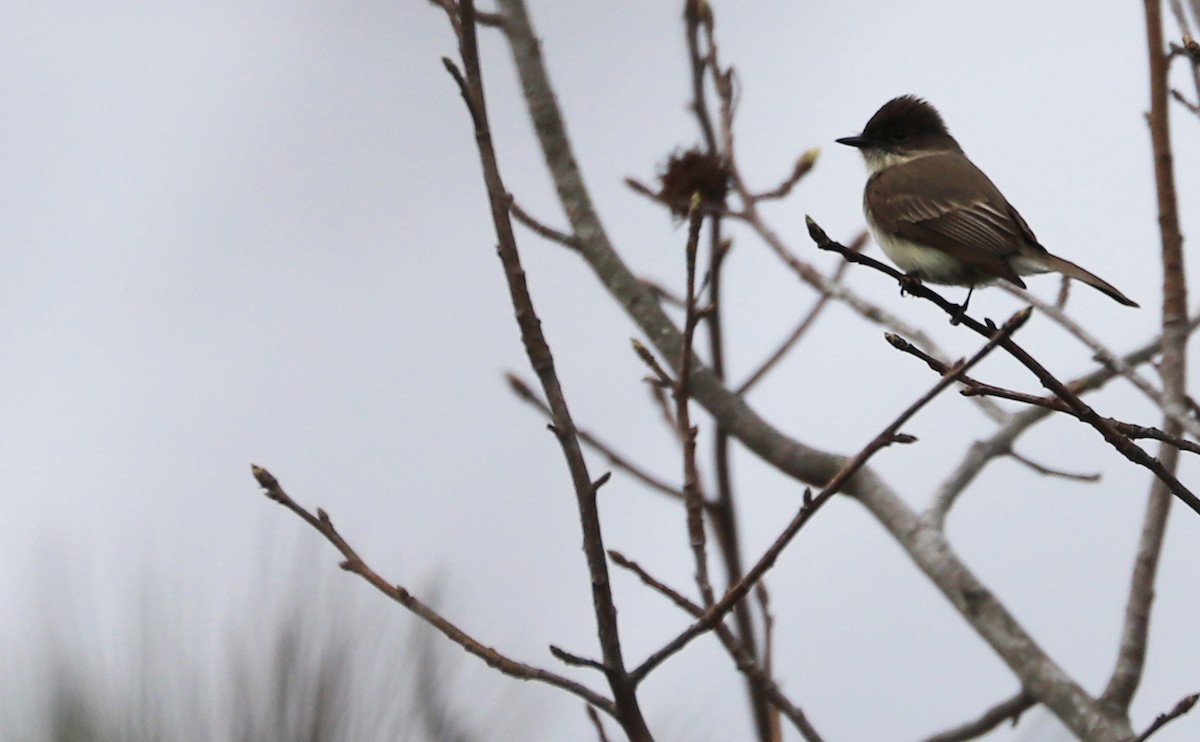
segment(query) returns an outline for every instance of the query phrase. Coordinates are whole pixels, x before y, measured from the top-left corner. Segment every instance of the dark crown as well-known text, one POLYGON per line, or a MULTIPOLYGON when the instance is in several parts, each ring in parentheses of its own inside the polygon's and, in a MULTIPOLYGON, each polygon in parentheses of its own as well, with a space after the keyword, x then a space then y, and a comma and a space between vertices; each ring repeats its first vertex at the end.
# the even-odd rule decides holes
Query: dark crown
POLYGON ((863 131, 863 136, 879 142, 894 141, 894 134, 901 133, 909 137, 927 135, 950 135, 942 118, 935 108, 923 99, 910 95, 905 95, 893 99, 880 108, 868 122, 863 131))

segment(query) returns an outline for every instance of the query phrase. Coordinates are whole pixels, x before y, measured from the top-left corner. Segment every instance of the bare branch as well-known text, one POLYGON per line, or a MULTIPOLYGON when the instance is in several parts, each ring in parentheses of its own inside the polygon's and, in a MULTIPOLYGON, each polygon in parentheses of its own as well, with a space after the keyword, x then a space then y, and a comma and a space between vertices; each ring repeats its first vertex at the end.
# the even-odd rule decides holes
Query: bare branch
POLYGON ((791 191, 814 167, 819 155, 819 149, 813 148, 803 153, 797 160, 790 175, 777 187, 769 191, 751 196, 753 201, 773 200, 785 198, 791 191))
POLYGON ((585 706, 587 715, 597 733, 597 739, 601 742, 610 742, 606 733, 601 719, 592 706, 585 706))
POLYGON ((781 534, 739 582, 728 589, 725 595, 696 622, 676 638, 654 653, 631 673, 638 681, 697 636, 710 629, 752 588, 773 565, 781 553, 813 515, 855 475, 876 452, 894 443, 908 443, 915 439, 899 432, 900 427, 944 390, 957 381, 959 376, 1004 342, 1029 319, 1029 310, 1013 315, 969 361, 960 361, 925 394, 911 405, 835 474, 815 498, 806 492, 803 506, 781 534))
MULTIPOLYGON (((1151 471, 1179 499, 1200 515, 1200 499, 1175 476, 1171 469, 1139 447, 1123 434, 1107 419, 1099 415, 1023 349, 1011 340, 1004 340, 1002 347, 1037 377, 1043 385, 1072 409, 1078 419, 1092 427, 1115 449, 1130 461, 1151 471)), ((872 268, 903 282, 908 293, 931 301, 949 315, 953 324, 960 324, 986 337, 991 329, 962 312, 960 306, 952 303, 920 282, 909 279, 894 268, 862 254, 850 252, 846 247, 832 241, 810 217, 808 221, 810 234, 819 248, 837 252, 849 260, 872 268)), ((1178 315, 1179 327, 1186 327, 1186 313, 1178 315)))
MULTIPOLYGON (((1009 454, 1016 439, 1034 425, 1048 417, 1051 411, 1049 407, 1038 407, 1016 415, 988 439, 974 444, 964 459, 938 490, 933 499, 933 503, 922 517, 942 529, 947 514, 958 496, 977 476, 992 458, 1009 454)), ((1079 394, 1084 394, 1102 387, 1118 376, 1114 367, 1107 366, 1069 382, 1068 386, 1079 394)), ((1120 359, 1122 363, 1132 367, 1146 363, 1161 351, 1161 338, 1155 338, 1141 347, 1127 354, 1120 359)), ((1200 326, 1200 313, 1189 320, 1189 327, 1193 329, 1200 326)))
POLYGON ((683 346, 679 354, 682 360, 677 381, 674 388, 675 404, 675 418, 683 448, 683 476, 689 544, 692 549, 696 583, 705 606, 711 606, 714 600, 708 569, 704 515, 704 499, 701 493, 698 468, 696 462, 696 443, 697 429, 691 424, 690 409, 690 380, 694 334, 700 319, 700 311, 697 305, 696 266, 700 232, 704 215, 699 211, 700 195, 693 194, 686 250, 686 302, 683 346))
MULTIPOLYGON (((609 464, 625 472, 651 489, 678 500, 683 501, 683 491, 648 472, 586 430, 577 429, 577 433, 581 441, 605 457, 609 464)), ((512 373, 507 373, 505 376, 512 391, 521 399, 534 407, 545 416, 549 418, 551 414, 549 407, 520 379, 512 373)))
POLYGON ((1037 702, 1025 692, 1021 692, 985 711, 979 718, 925 739, 924 742, 963 742, 978 738, 998 727, 1002 723, 1011 719, 1015 723, 1020 716, 1037 702))
MULTIPOLYGON (((1160 0, 1144 0, 1150 80, 1150 111, 1147 118, 1151 136, 1160 234, 1163 278, 1162 326, 1163 350, 1159 366, 1165 401, 1182 408, 1187 404, 1186 385, 1187 379, 1186 350, 1189 333, 1187 326, 1187 286, 1184 265, 1183 238, 1180 226, 1169 129, 1168 66, 1163 35, 1160 0)), ((1164 540, 1170 504, 1168 489, 1178 497, 1180 492, 1165 478, 1161 476, 1151 486, 1130 585, 1120 646, 1115 667, 1102 697, 1108 703, 1127 712, 1143 675, 1149 626, 1159 561, 1164 540)), ((1161 444, 1159 458, 1163 471, 1174 473, 1177 469, 1179 449, 1161 444)), ((1173 416, 1165 416, 1162 429, 1167 437, 1182 434, 1183 424, 1173 416)))
POLYGON ((419 617, 468 652, 505 674, 523 680, 536 680, 569 692, 607 713, 616 715, 615 703, 579 683, 549 671, 513 660, 471 637, 400 585, 387 582, 367 564, 338 532, 327 514, 319 508, 315 516, 298 504, 287 494, 274 476, 264 468, 252 464, 252 473, 268 498, 278 503, 298 516, 330 542, 343 556, 342 569, 358 575, 383 594, 419 617))
MULTIPOLYGON (((769 670, 759 666, 752 652, 719 620, 713 627, 714 632, 735 662, 737 667, 759 691, 763 692, 768 702, 783 713, 809 742, 820 742, 822 738, 808 720, 805 714, 786 697, 778 686, 770 677, 769 670)), ((669 599, 676 605, 698 619, 705 615, 705 608, 693 603, 680 593, 655 578, 639 565, 616 551, 610 551, 610 556, 616 564, 633 572, 645 584, 669 599)))
POLYGON ((1200 424, 1186 405, 1170 400, 1148 380, 1138 373, 1079 324, 1066 315, 1060 308, 1046 304, 1028 291, 1005 284, 1003 288, 1039 309, 1078 339, 1093 352, 1095 360, 1112 367, 1159 407, 1165 413, 1182 425, 1193 437, 1200 438, 1200 424))
POLYGON ((573 249, 578 249, 578 241, 572 236, 548 226, 534 218, 519 205, 510 194, 508 200, 510 213, 520 222, 535 233, 549 240, 573 249))
MULTIPOLYGON (((789 352, 797 345, 800 340, 821 315, 832 297, 830 293, 819 290, 819 297, 797 326, 784 341, 734 392, 740 395, 744 394, 757 383, 789 352)), ((848 248, 856 251, 862 249, 866 242, 867 234, 865 230, 852 240, 848 248)), ((829 280, 833 283, 839 282, 849 264, 843 261, 838 264, 829 280)))
MULTIPOLYGON (((988 384, 965 375, 960 381, 965 388, 960 392, 965 396, 985 395, 1006 399, 1066 414, 1084 421, 1082 413, 1061 399, 1053 397, 1041 397, 988 384)), ((1131 439, 1154 439, 1172 446, 1180 450, 1200 454, 1200 445, 1179 436, 1173 436, 1157 428, 1132 424, 1109 417, 1104 419, 1122 434, 1131 439)), ((885 337, 892 346, 901 351, 918 358, 939 374, 944 373, 949 365, 925 353, 894 333, 887 333, 885 337)), ((1121 359, 1115 359, 1120 365, 1113 364, 1114 369, 1129 368, 1121 359)), ((1030 464, 1041 473, 1051 473, 1049 469, 1030 464)), ((1014 454, 1014 459, 1025 460, 1014 454)), ((1067 384, 1067 388, 1073 388, 1074 384, 1067 384)), ((1074 476, 1074 478, 1099 478, 1074 476)), ((1177 402, 1173 407, 1182 408, 1177 402)))
MULTIPOLYGON (((1010 667, 1026 687, 1074 731, 1089 734, 1098 741, 1133 739, 1127 721, 1108 713, 1047 655, 956 555, 941 532, 921 520, 894 491, 869 469, 862 469, 845 484, 846 491, 866 507, 976 631, 1010 667)), ((623 262, 609 240, 585 186, 533 32, 521 0, 499 0, 506 17, 505 28, 529 114, 551 176, 574 235, 581 241, 580 253, 615 300, 639 326, 644 336, 675 365, 679 359, 671 357, 682 347, 680 333, 654 297, 623 262)), ((781 433, 755 412, 744 399, 731 394, 709 370, 698 364, 692 373, 692 395, 736 438, 765 462, 799 481, 824 484, 848 463, 846 457, 812 447, 781 433)), ((995 418, 1004 419, 1006 414, 996 411, 995 418)), ((846 295, 840 286, 830 290, 846 295)))
MULTIPOLYGON (((542 332, 525 279, 509 215, 510 200, 500 174, 489 126, 475 33, 474 0, 460 0, 459 9, 461 26, 460 49, 466 75, 455 75, 472 119, 495 229, 499 243, 498 249, 527 356, 542 385, 543 393, 552 413, 553 429, 562 449, 571 477, 579 510, 583 547, 591 579, 594 612, 606 676, 613 694, 616 718, 633 742, 648 742, 652 737, 639 708, 635 687, 625 670, 615 606, 610 586, 596 496, 596 488, 588 472, 578 436, 556 373, 553 356, 542 332)), ((509 7, 504 14, 512 20, 522 10, 509 7)))
POLYGON ((1200 698, 1200 693, 1196 693, 1185 697, 1178 702, 1169 712, 1158 715, 1152 724, 1141 734, 1137 738, 1137 742, 1143 742, 1159 730, 1168 723, 1190 712, 1200 698))

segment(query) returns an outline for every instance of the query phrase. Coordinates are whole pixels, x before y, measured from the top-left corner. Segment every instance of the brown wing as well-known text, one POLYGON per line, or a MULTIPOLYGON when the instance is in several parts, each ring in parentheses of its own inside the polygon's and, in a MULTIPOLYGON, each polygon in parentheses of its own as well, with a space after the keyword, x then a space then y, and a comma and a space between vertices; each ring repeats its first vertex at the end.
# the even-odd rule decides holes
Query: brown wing
POLYGON ((1030 229, 989 179, 964 156, 958 153, 945 153, 886 168, 871 178, 867 186, 873 219, 883 228, 906 239, 936 248, 988 274, 1024 285, 1007 260, 1026 245, 1041 249, 1030 229))

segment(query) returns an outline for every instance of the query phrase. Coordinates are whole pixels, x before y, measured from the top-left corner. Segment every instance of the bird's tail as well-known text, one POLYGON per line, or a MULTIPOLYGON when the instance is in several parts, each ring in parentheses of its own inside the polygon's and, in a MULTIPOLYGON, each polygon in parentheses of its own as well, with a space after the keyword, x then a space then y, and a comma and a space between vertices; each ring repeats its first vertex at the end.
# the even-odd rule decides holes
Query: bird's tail
POLYGON ((1048 269, 1085 283, 1106 294, 1121 304, 1132 307, 1140 307, 1137 303, 1127 297, 1123 293, 1107 282, 1083 268, 1067 260, 1045 252, 1037 256, 1038 262, 1048 269))

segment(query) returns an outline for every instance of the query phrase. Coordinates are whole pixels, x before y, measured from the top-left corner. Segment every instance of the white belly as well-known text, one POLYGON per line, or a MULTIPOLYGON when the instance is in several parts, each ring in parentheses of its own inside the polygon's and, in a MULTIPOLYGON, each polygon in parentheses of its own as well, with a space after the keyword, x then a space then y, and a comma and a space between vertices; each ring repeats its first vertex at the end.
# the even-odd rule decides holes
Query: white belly
POLYGON ((915 274, 923 281, 936 284, 969 286, 980 285, 990 282, 980 275, 978 271, 962 261, 934 248, 919 244, 890 234, 881 229, 868 214, 866 221, 875 240, 888 258, 899 268, 906 273, 915 274))

